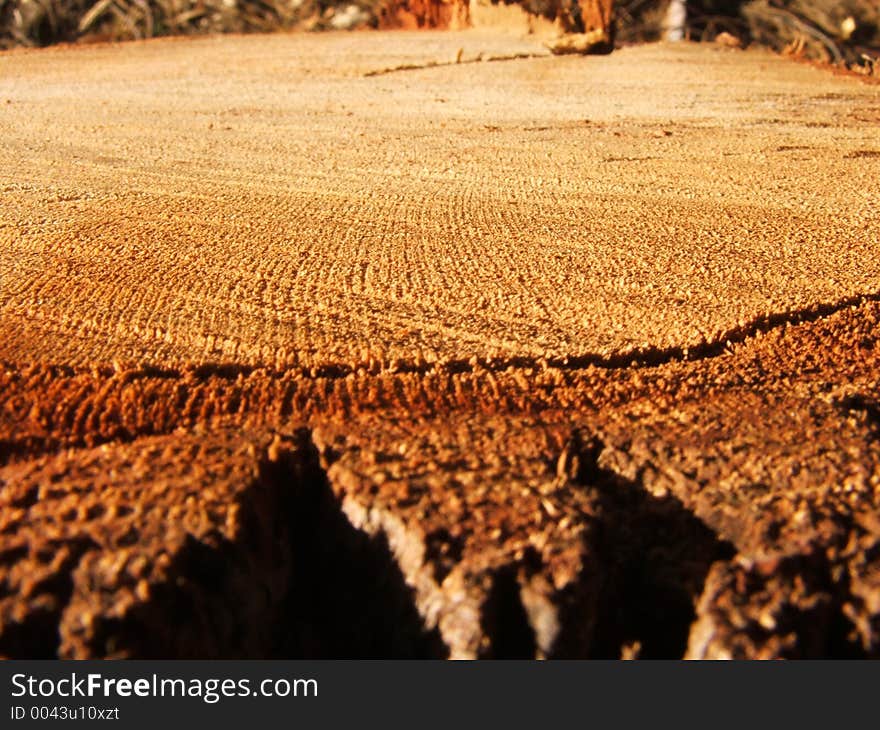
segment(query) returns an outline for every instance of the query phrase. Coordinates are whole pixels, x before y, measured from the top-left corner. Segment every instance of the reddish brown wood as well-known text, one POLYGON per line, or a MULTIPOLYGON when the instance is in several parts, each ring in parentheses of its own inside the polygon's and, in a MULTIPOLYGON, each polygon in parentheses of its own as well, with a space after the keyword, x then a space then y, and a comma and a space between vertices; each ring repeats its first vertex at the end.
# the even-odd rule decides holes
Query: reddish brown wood
MULTIPOLYGON (((461 28, 470 26, 469 0, 389 0, 379 14, 379 27, 384 28, 461 28)), ((563 31, 575 33, 601 31, 607 37, 609 46, 613 39, 613 0, 552 0, 541 9, 541 15, 557 21, 563 31), (578 8, 581 21, 576 17, 578 8)), ((507 4, 522 4, 528 13, 534 13, 534 5, 526 2, 504 3, 507 4)))
POLYGON ((585 32, 597 31, 601 30, 605 34, 608 39, 609 43, 613 40, 613 0, 578 0, 585 32))

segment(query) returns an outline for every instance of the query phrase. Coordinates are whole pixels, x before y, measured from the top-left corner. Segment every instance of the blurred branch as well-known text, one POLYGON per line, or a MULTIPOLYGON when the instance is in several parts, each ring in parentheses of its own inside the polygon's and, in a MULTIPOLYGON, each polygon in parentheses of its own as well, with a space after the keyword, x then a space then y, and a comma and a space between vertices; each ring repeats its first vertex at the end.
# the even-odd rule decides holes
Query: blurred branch
POLYGON ((808 22, 789 9, 773 6, 768 3, 753 11, 756 15, 761 14, 776 18, 788 24, 799 32, 816 40, 826 48, 835 62, 841 64, 845 62, 844 56, 837 44, 833 41, 831 37, 812 24, 808 22))
POLYGON ((685 39, 687 28, 687 5, 686 0, 670 0, 664 19, 664 38, 668 41, 677 42, 685 39))

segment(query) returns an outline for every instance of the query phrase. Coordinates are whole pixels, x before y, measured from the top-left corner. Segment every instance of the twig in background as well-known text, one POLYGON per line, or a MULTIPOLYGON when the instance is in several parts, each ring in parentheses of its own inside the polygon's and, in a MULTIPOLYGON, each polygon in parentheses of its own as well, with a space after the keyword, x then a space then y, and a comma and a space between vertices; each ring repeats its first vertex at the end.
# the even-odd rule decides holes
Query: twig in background
POLYGON ((664 38, 668 41, 676 42, 684 40, 687 28, 687 7, 686 0, 670 0, 664 21, 664 38))
POLYGON ((792 25, 797 31, 818 41, 826 48, 831 55, 835 63, 841 64, 845 63, 845 59, 836 43, 826 34, 791 11, 787 9, 775 7, 768 4, 764 11, 771 16, 775 16, 792 25))

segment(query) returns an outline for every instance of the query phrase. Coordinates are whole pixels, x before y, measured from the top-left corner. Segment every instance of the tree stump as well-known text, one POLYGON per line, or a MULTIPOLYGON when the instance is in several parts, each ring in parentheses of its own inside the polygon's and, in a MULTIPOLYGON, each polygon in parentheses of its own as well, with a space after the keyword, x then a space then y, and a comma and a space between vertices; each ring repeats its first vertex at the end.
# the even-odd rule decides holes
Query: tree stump
POLYGON ((388 0, 379 12, 379 28, 435 29, 457 29, 476 26, 491 26, 497 23, 509 26, 512 12, 522 19, 524 28, 532 30, 540 26, 552 26, 560 39, 559 43, 550 45, 551 49, 560 52, 573 52, 610 51, 613 46, 613 0, 512 0, 508 2, 488 0, 388 0))

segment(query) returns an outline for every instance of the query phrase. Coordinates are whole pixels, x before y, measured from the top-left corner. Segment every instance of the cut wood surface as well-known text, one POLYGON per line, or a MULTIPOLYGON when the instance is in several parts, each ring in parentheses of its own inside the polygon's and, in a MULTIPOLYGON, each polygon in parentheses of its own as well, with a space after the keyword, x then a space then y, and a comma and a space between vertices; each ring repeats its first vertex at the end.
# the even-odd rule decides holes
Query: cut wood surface
POLYGON ((597 58, 532 58, 486 63, 491 58, 543 52, 540 46, 474 33, 227 38, 11 53, 0 56, 1 252, 4 264, 0 314, 16 336, 0 340, 0 358, 84 364, 120 359, 166 365, 220 361, 275 366, 481 358, 496 356, 608 356, 642 348, 694 347, 762 318, 879 290, 880 258, 874 255, 880 232, 876 191, 880 90, 759 53, 722 52, 692 47, 644 47, 597 58), (377 75, 366 74, 435 63, 451 65, 377 75))
POLYGON ((10 52, 0 56, 0 336, 0 656, 329 657, 755 657, 880 656, 880 280, 878 188, 880 88, 761 53, 680 45, 631 48, 604 57, 555 57, 531 41, 471 31, 217 38, 10 52))

